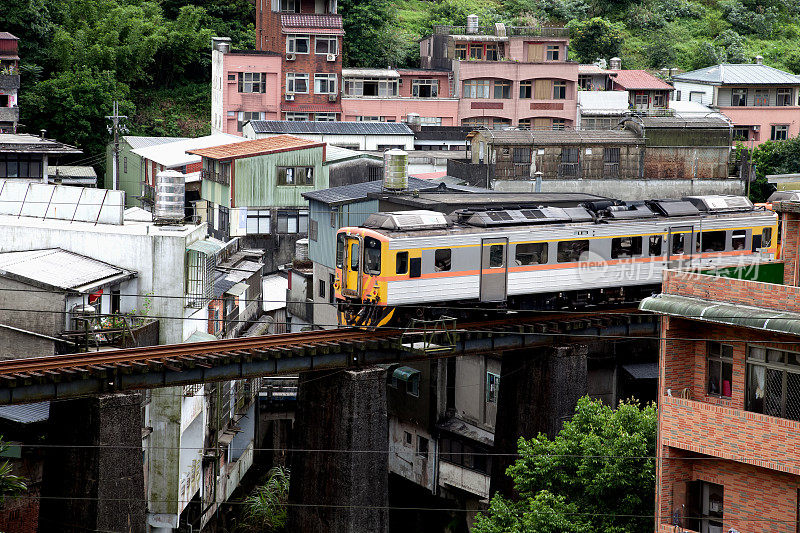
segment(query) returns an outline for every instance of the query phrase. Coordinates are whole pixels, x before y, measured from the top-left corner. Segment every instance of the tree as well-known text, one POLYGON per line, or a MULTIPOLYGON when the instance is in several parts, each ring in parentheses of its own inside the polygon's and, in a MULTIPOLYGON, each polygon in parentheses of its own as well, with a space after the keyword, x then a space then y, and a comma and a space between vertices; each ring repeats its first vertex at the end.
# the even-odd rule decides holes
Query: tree
POLYGON ((392 50, 392 45, 397 42, 396 8, 393 3, 388 0, 341 0, 338 4, 338 10, 342 16, 345 33, 344 50, 344 61, 348 66, 359 67, 364 67, 388 64, 390 54, 392 50))
POLYGON ((529 440, 521 438, 518 443, 520 457, 506 472, 512 477, 519 499, 511 500, 497 494, 493 497, 488 511, 478 516, 474 532, 481 533, 517 532, 521 533, 590 531, 604 533, 651 532, 654 508, 656 417, 656 408, 653 404, 641 407, 634 401, 621 403, 616 410, 585 397, 578 402, 574 416, 552 441, 543 434, 529 440))
POLYGON ((246 533, 253 532, 266 533, 283 531, 286 525, 287 517, 287 504, 290 479, 288 469, 281 467, 274 467, 269 472, 265 483, 254 490, 244 501, 244 510, 241 522, 237 530, 246 533))
POLYGON ((676 63, 676 51, 674 46, 668 39, 665 34, 661 38, 657 39, 645 47, 644 51, 646 59, 647 66, 654 69, 669 68, 674 67, 676 63))
MULTIPOLYGON (((19 494, 27 490, 27 485, 22 477, 13 474, 13 468, 9 461, 0 462, 0 505, 2 505, 7 497, 14 496, 19 494)), ((0 453, 4 452, 8 449, 8 445, 0 437, 0 453)))
POLYGON ((567 25, 571 38, 570 49, 581 63, 593 63, 598 57, 607 59, 619 55, 623 39, 623 34, 620 26, 600 17, 595 17, 586 21, 572 21, 567 25))

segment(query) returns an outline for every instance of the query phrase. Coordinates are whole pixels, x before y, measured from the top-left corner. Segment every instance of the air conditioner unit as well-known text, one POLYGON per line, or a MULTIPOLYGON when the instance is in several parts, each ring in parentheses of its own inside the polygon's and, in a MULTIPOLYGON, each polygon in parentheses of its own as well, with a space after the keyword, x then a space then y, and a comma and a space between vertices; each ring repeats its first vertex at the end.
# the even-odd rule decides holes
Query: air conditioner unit
POLYGON ((337 95, 335 94, 329 94, 328 97, 328 101, 331 102, 335 102, 337 98, 337 95))
POLYGON ((752 125, 752 130, 755 132, 759 132, 760 130, 760 125, 754 125, 753 127, 752 125))
POLYGON ((295 54, 291 53, 287 54, 286 55, 286 60, 289 61, 293 61, 296 59, 295 54))
POLYGON ((285 100, 288 101, 294 101, 294 94, 286 94, 285 96, 285 100))
POLYGON ((326 58, 328 62, 332 62, 336 61, 336 54, 327 54, 326 58))

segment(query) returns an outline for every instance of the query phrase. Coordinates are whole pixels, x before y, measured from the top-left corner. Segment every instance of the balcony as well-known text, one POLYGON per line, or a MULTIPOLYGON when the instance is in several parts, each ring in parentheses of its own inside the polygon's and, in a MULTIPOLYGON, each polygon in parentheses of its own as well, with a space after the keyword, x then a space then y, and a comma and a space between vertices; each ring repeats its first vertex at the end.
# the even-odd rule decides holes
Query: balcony
POLYGON ((219 172, 206 169, 201 169, 201 179, 209 180, 224 185, 229 185, 230 183, 229 175, 225 173, 221 173, 219 172))
POLYGON ((8 74, 4 73, 0 75, 0 89, 9 90, 15 90, 20 88, 20 76, 17 74, 8 74))
POLYGON ((463 26, 438 25, 434 27, 434 34, 443 35, 468 35, 473 34, 477 36, 488 35, 503 37, 524 36, 554 38, 569 38, 569 32, 566 28, 562 27, 526 26, 507 26, 503 25, 491 26, 479 26, 468 31, 468 26, 463 26))

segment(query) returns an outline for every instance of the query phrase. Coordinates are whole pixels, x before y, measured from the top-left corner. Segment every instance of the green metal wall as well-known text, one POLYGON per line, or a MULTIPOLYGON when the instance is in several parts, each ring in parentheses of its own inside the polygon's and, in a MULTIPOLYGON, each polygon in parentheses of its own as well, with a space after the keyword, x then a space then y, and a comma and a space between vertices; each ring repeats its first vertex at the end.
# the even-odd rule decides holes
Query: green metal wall
MULTIPOLYGON (((329 187, 328 168, 322 166, 322 147, 306 149, 289 151, 244 158, 235 160, 235 176, 234 203, 236 207, 293 207, 306 205, 306 201, 300 194, 329 187), (277 166, 307 166, 314 167, 314 186, 276 186, 277 166)), ((205 190, 206 180, 202 186, 205 190)))
POLYGON ((201 187, 201 198, 215 204, 230 207, 230 187, 207 179, 203 179, 201 187))

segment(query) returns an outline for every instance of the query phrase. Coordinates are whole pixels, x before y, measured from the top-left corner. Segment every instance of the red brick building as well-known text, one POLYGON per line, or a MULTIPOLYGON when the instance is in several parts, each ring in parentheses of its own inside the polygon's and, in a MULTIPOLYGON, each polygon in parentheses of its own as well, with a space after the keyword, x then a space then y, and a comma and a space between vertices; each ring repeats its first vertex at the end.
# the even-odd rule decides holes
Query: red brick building
MULTIPOLYGON (((684 270, 665 270, 662 294, 644 300, 640 308, 662 314, 662 336, 659 372, 659 419, 655 530, 660 533, 694 531, 713 533, 744 532, 797 533, 800 522, 800 288, 798 284, 798 242, 800 238, 800 203, 780 202, 775 207, 783 217, 782 232, 783 260, 701 274, 684 270)), ((770 231, 761 234, 761 246, 770 246, 770 231)))

